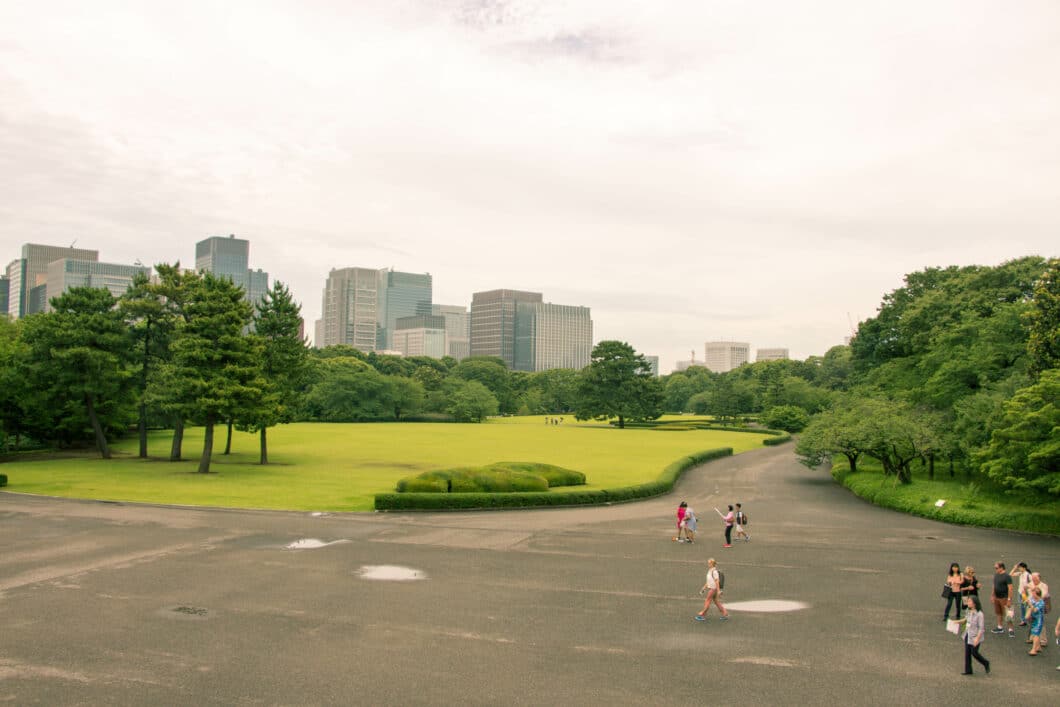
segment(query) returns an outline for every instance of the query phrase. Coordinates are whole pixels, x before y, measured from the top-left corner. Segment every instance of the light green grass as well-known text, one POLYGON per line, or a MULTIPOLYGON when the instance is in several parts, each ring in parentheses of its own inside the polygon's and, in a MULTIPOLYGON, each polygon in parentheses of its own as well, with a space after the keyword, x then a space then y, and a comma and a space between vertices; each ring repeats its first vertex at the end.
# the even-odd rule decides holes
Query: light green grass
POLYGON ((893 476, 883 476, 881 463, 873 459, 863 457, 858 464, 858 471, 851 474, 845 456, 834 459, 833 476, 856 495, 879 506, 951 523, 1060 535, 1060 500, 1047 499, 1038 494, 1007 491, 981 479, 973 481, 959 471, 951 479, 947 465, 936 465, 935 480, 929 479, 925 468, 914 463, 912 484, 896 484, 893 476), (941 509, 934 505, 939 498, 947 501, 941 509))
POLYGON ((212 473, 206 476, 195 473, 202 442, 202 429, 188 429, 184 442, 184 462, 167 462, 172 433, 159 431, 150 435, 148 461, 136 458, 137 440, 128 438, 114 445, 115 459, 103 460, 88 453, 68 458, 45 455, 29 456, 0 466, 9 478, 8 491, 79 498, 222 507, 306 510, 364 511, 373 509, 374 494, 392 492, 399 478, 426 471, 462 466, 479 466, 501 461, 543 462, 586 473, 587 485, 553 489, 554 493, 619 487, 653 481, 667 464, 692 452, 731 446, 735 454, 762 446, 763 435, 721 431, 691 431, 675 434, 643 429, 618 430, 601 423, 577 423, 567 416, 561 425, 545 425, 543 417, 502 418, 479 424, 400 423, 356 424, 301 423, 269 429, 269 466, 258 466, 258 435, 235 432, 232 455, 222 456, 225 428, 217 428, 212 473))

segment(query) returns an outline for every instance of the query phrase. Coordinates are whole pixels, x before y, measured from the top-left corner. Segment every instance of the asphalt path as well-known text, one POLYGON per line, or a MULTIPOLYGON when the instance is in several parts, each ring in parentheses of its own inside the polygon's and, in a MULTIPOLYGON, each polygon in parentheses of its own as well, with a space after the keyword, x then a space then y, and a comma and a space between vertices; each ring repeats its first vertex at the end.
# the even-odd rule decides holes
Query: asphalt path
MULTIPOLYGON (((1060 588, 1060 538, 952 526, 874 508, 834 484, 825 472, 804 469, 786 444, 711 462, 686 473, 673 494, 648 501, 600 508, 433 514, 320 514, 196 509, 49 499, 0 492, 0 702, 20 705, 587 704, 811 704, 1060 704, 1060 649, 1053 642, 1043 656, 1028 657, 1023 639, 988 634, 982 651, 992 662, 992 674, 962 677, 963 651, 959 639, 943 630, 941 588, 949 562, 975 565, 987 591, 994 561, 1025 561, 1060 588), (724 600, 734 605, 731 621, 694 622, 708 556, 716 557, 727 578, 724 600), (712 509, 738 500, 749 514, 752 541, 724 550, 720 520, 712 509), (672 543, 673 514, 679 500, 689 501, 702 521, 696 545, 672 543), (740 603, 758 600, 800 601, 807 608, 779 613, 734 610, 740 603), (404 568, 417 578, 405 581, 368 578, 377 566, 404 568), (319 540, 317 549, 289 549, 289 544, 319 540)), ((1047 620, 1051 641, 1055 610, 1047 620)))

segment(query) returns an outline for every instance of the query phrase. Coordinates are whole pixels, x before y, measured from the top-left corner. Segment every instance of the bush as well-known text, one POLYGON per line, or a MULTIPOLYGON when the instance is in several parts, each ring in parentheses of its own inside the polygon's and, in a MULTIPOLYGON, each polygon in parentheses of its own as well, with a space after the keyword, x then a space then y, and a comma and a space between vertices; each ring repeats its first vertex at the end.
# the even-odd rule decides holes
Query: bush
POLYGON ((809 420, 809 415, 801 407, 790 405, 781 405, 770 408, 763 416, 762 422, 768 427, 791 432, 798 432, 805 428, 809 420))
POLYGON ((791 434, 784 432, 769 431, 773 436, 766 437, 763 441, 763 446, 774 446, 785 443, 791 440, 792 438, 791 434))
MULTIPOLYGON (((676 481, 684 471, 707 461, 732 455, 732 448, 719 448, 695 453, 676 460, 663 469, 656 481, 633 486, 591 491, 581 491, 565 493, 479 493, 473 492, 451 493, 418 493, 414 492, 379 494, 375 495, 375 509, 381 511, 416 510, 449 510, 519 508, 553 506, 594 505, 623 502, 656 496, 670 491, 676 481)), ((429 472, 424 476, 447 472, 429 472)))
POLYGON ((527 462, 498 462, 484 467, 465 467, 425 472, 419 475, 400 479, 395 490, 400 493, 470 493, 491 492, 498 493, 543 492, 552 487, 582 485, 586 482, 584 473, 546 464, 527 462))
POLYGON ((0 474, 0 487, 3 487, 7 485, 8 479, 7 475, 5 474, 0 474))

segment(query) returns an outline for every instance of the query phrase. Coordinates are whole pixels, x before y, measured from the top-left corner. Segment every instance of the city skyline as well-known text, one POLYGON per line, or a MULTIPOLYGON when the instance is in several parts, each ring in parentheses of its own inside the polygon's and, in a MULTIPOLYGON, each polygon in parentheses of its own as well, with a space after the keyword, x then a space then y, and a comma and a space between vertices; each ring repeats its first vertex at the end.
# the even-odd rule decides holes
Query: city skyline
POLYGON ((954 265, 992 265, 1029 254, 1056 256, 1060 221, 1060 120, 1058 3, 1033 0, 1013 6, 952 0, 861 5, 831 0, 653 5, 633 1, 371 0, 354 4, 232 1, 221 14, 202 2, 133 5, 102 0, 91 5, 5 4, 0 9, 0 195, 0 251, 14 258, 21 243, 88 244, 112 263, 194 263, 194 242, 230 232, 253 243, 255 265, 290 287, 311 331, 329 268, 359 265, 435 274, 434 301, 466 304, 472 293, 498 287, 549 293, 550 299, 592 308, 594 341, 617 338, 659 359, 664 373, 705 340, 725 339, 786 348, 798 360, 840 344, 911 271, 954 265))

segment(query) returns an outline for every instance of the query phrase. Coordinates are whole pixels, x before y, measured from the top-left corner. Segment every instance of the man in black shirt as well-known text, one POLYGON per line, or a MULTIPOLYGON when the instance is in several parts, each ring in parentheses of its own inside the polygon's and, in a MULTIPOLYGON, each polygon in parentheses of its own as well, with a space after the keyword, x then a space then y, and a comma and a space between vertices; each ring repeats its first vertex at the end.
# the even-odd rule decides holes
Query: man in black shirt
POLYGON ((992 633, 1001 634, 1005 632, 1003 624, 1007 617, 1009 624, 1009 636, 1014 638, 1014 618, 1007 613, 1011 603, 1013 590, 1012 579, 1003 562, 997 562, 994 567, 995 571, 993 578, 993 589, 992 598, 994 610, 996 617, 996 628, 992 629, 992 633))

